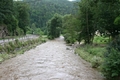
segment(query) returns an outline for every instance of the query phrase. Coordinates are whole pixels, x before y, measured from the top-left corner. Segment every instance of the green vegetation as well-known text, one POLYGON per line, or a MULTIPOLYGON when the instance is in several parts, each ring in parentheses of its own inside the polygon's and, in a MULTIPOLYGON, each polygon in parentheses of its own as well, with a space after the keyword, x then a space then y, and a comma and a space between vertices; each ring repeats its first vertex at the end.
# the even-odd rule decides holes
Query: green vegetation
POLYGON ((98 31, 100 35, 105 36, 104 38, 107 37, 106 40, 109 37, 113 39, 117 36, 118 36, 120 32, 119 21, 119 15, 120 13, 119 8, 120 6, 119 1, 114 1, 110 0, 109 2, 106 0, 105 1, 101 0, 95 1, 97 0, 81 0, 81 1, 77 3, 77 8, 78 14, 70 16, 66 16, 66 18, 63 23, 63 27, 64 25, 66 28, 62 27, 65 29, 63 31, 65 35, 64 35, 67 40, 68 38, 67 42, 74 43, 76 41, 80 42, 84 40, 85 44, 92 44, 95 36, 96 31, 98 31), (73 33, 73 35, 69 35, 71 34, 69 32, 73 33), (72 40, 70 41, 68 41, 68 40, 72 40), (66 36, 67 33, 67 38, 66 36))
POLYGON ((24 0, 24 2, 28 3, 30 6, 30 20, 31 18, 30 22, 31 26, 33 23, 35 24, 37 28, 41 28, 41 29, 43 32, 46 28, 46 22, 49 22, 47 21, 53 17, 55 13, 57 13, 61 15, 70 14, 74 14, 75 12, 74 6, 74 2, 70 2, 67 0, 24 0))
POLYGON ((110 40, 109 37, 101 36, 95 36, 93 42, 93 43, 100 44, 104 44, 109 43, 110 40))
POLYGON ((59 37, 60 35, 62 24, 62 19, 61 15, 57 14, 56 14, 47 22, 47 26, 48 32, 47 30, 48 34, 48 38, 50 39, 53 39, 59 37))
POLYGON ((107 43, 106 45, 107 42, 105 42, 104 41, 109 39, 101 37, 97 38, 95 38, 94 41, 98 40, 96 41, 98 41, 97 45, 96 42, 92 45, 88 44, 90 45, 82 45, 78 48, 75 51, 75 53, 82 57, 85 60, 91 63, 93 68, 96 68, 100 70, 108 80, 119 80, 120 74, 120 68, 119 70, 120 64, 120 37, 118 37, 114 40, 107 46, 106 47, 107 43), (101 38, 103 41, 103 42, 101 42, 101 38))
MULTIPOLYGON (((21 2, 14 2, 14 10, 15 8, 14 14, 18 21, 17 23, 19 23, 15 26, 19 26, 19 28, 23 30, 23 34, 25 35, 27 31, 27 27, 28 27, 30 22, 29 15, 29 5, 27 3, 21 2)), ((21 33, 16 33, 19 34, 21 33)))
POLYGON ((15 41, 7 43, 3 45, 0 45, 0 62, 2 62, 7 59, 11 58, 19 54, 22 54, 26 51, 32 48, 33 48, 38 45, 44 42, 46 42, 47 39, 45 35, 44 37, 40 37, 36 39, 25 41, 19 41, 17 38, 15 41))
POLYGON ((26 3, 20 2, 14 2, 13 0, 9 0, 7 1, 4 0, 0 1, 0 19, 1 17, 0 22, 0 32, 1 36, 0 37, 4 38, 6 36, 16 36, 26 34, 26 26, 30 25, 29 24, 29 10, 28 6, 29 7, 26 3))
POLYGON ((75 53, 77 54, 87 61, 91 63, 93 68, 100 68, 101 65, 103 61, 104 56, 103 55, 106 50, 106 48, 102 46, 90 45, 84 45, 82 46, 78 48, 77 48, 75 53))
POLYGON ((119 80, 120 78, 120 67, 119 69, 120 65, 120 37, 117 38, 111 42, 107 48, 107 50, 104 55, 104 59, 102 67, 102 71, 106 77, 110 80, 110 79, 113 80, 119 80))
POLYGON ((68 43, 72 43, 76 42, 78 35, 79 26, 78 23, 79 25, 79 20, 78 20, 73 16, 69 14, 70 15, 67 15, 63 16, 63 20, 62 29, 62 33, 65 38, 65 41, 68 43))
POLYGON ((46 26, 47 25, 46 22, 47 22, 53 17, 55 13, 59 13, 61 15, 70 14, 74 14, 75 12, 74 6, 74 2, 72 2, 65 0, 39 0, 41 1, 37 0, 38 1, 34 0, 25 0, 21 1, 9 0, 7 1, 4 0, 0 1, 0 32, 2 34, 1 38, 5 38, 7 36, 15 36, 26 35, 26 33, 34 34, 43 34, 43 33, 47 34, 47 30, 48 30, 46 26), (7 4, 7 8, 6 6, 7 4), (40 30, 40 33, 39 32, 40 30))

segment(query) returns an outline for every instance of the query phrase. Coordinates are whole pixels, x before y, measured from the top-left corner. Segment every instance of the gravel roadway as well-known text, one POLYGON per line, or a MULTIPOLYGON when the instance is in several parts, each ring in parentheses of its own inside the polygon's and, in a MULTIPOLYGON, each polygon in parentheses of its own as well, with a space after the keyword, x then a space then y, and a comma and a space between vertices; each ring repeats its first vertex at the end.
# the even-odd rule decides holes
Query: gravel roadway
POLYGON ((50 41, 49 41, 40 45, 35 48, 25 52, 24 54, 18 56, 5 61, 1 64, 0 65, 0 80, 104 80, 102 76, 101 76, 99 72, 91 68, 90 64, 80 58, 78 55, 74 54, 74 50, 71 47, 67 46, 66 45, 63 39, 63 37, 57 39, 50 41))

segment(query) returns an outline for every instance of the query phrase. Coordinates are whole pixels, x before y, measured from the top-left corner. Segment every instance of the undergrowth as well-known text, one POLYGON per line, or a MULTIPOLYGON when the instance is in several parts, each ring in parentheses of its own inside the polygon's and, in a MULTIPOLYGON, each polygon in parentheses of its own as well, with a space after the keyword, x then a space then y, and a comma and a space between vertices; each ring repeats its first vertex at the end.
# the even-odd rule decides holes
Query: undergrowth
POLYGON ((90 45, 86 45, 82 46, 76 49, 75 52, 76 53, 80 56, 82 56, 80 57, 87 61, 91 63, 93 68, 99 68, 103 61, 103 55, 106 50, 106 48, 105 47, 97 46, 92 45, 94 46, 90 45))

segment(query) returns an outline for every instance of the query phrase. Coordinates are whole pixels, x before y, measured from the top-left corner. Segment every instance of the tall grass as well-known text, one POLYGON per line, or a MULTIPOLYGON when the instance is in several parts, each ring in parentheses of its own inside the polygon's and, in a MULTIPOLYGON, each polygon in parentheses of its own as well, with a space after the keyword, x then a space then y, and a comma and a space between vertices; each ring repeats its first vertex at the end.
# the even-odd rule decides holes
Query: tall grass
POLYGON ((75 52, 76 53, 80 56, 85 60, 91 63, 93 68, 99 68, 99 67, 103 61, 103 55, 106 50, 106 48, 105 47, 90 45, 85 45, 83 46, 82 46, 76 49, 75 52))

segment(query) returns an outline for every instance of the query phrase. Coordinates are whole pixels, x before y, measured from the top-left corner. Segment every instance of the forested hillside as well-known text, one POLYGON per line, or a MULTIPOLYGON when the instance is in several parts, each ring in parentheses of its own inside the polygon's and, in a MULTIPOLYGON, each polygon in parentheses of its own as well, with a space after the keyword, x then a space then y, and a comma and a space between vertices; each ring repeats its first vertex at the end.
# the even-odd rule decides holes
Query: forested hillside
POLYGON ((11 0, 6 1, 2 0, 0 2, 0 15, 1 21, 0 19, 0 24, 1 28, 0 26, 1 32, 0 30, 1 35, 0 35, 2 38, 6 36, 12 36, 25 35, 27 33, 31 33, 40 34, 42 33, 41 29, 43 30, 47 30, 45 29, 46 27, 46 22, 56 13, 58 13, 62 15, 69 14, 73 14, 75 13, 74 2, 72 2, 65 0, 25 0, 21 1, 11 0))
POLYGON ((13 0, 9 0, 5 1, 6 0, 1 0, 0 3, 0 35, 1 33, 0 37, 4 38, 6 36, 14 36, 23 35, 23 34, 25 35, 27 31, 27 26, 29 26, 29 11, 28 13, 29 9, 29 5, 23 2, 14 2, 13 0))
POLYGON ((74 14, 75 12, 74 3, 76 2, 72 2, 65 0, 23 0, 26 2, 30 5, 30 14, 31 24, 35 24, 37 28, 42 28, 43 30, 46 25, 46 22, 56 13, 58 13, 62 15, 69 14, 74 14))

